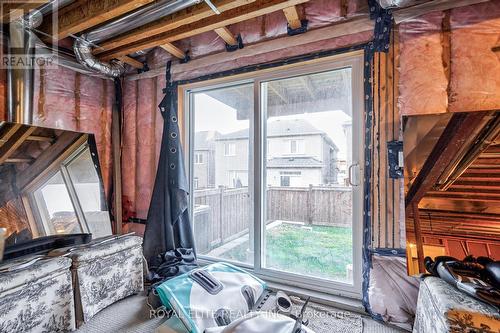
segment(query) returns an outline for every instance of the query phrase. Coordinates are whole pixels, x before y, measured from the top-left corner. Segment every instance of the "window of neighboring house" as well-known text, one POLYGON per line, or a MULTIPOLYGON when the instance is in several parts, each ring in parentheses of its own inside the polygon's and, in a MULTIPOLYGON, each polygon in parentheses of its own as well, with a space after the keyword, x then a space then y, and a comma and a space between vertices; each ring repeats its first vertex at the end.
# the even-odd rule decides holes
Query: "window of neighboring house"
POLYGON ((224 155, 227 156, 235 156, 236 147, 235 143, 225 143, 224 146, 224 155))
POLYGON ((199 181, 198 177, 195 177, 193 180, 193 186, 195 190, 199 188, 199 181))
POLYGON ((289 142, 290 154, 304 154, 304 140, 290 140, 289 142))
POLYGON ((301 172, 299 171, 284 171, 280 172, 280 186, 288 187, 291 186, 291 178, 296 178, 301 176, 301 172))
POLYGON ((202 164, 204 163, 203 158, 203 154, 201 153, 195 153, 194 158, 194 163, 197 164, 202 164))
MULTIPOLYGON (((178 87, 185 92, 178 96, 186 96, 187 132, 192 139, 197 132, 211 131, 220 133, 215 141, 215 160, 213 164, 214 188, 191 196, 190 209, 199 258, 210 261, 229 261, 253 270, 256 274, 301 287, 327 291, 338 289, 344 294, 361 295, 362 186, 333 186, 326 180, 328 163, 324 145, 308 138, 328 136, 338 149, 335 153, 344 158, 352 154, 352 160, 362 165, 363 113, 364 100, 363 87, 364 57, 361 52, 354 55, 318 60, 310 63, 219 79, 215 82, 199 82, 178 87), (352 136, 348 136, 341 130, 346 123, 352 125, 352 136), (205 206, 211 218, 208 223, 206 215, 199 212, 200 204, 205 206), (237 158, 223 158, 236 155, 236 142, 238 146, 237 158)), ((189 166, 191 185, 195 187, 201 171, 194 168, 196 147, 189 146, 191 157, 189 166)), ((354 179, 363 179, 360 169, 352 168, 352 174, 354 179)))

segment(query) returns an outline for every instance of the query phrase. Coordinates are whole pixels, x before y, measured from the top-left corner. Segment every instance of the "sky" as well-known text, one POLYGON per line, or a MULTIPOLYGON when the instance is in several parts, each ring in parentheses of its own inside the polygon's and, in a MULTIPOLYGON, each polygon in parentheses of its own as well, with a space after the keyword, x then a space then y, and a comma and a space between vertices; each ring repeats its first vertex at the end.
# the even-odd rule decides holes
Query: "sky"
MULTIPOLYGON (((238 120, 236 114, 237 114, 235 109, 203 93, 197 93, 195 96, 195 132, 203 131, 214 130, 222 134, 225 134, 248 128, 249 124, 249 120, 238 120)), ((343 130, 342 125, 347 122, 351 122, 351 117, 339 109, 323 112, 298 114, 294 115, 270 118, 269 121, 280 119, 304 119, 320 130, 328 134, 339 149, 339 158, 345 158, 346 152, 346 139, 343 130)))

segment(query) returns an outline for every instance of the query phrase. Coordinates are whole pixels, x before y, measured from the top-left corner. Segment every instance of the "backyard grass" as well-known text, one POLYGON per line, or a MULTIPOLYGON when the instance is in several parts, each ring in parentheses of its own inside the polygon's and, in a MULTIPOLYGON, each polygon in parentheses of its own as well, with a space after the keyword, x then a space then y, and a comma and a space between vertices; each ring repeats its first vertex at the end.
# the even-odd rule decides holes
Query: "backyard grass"
MULTIPOLYGON (((347 281, 347 265, 352 264, 352 229, 341 227, 313 226, 306 226, 287 224, 281 224, 266 231, 266 268, 288 271, 295 273, 341 281, 347 281)), ((245 242, 223 253, 221 257, 225 259, 246 262, 248 251, 248 242, 245 242)))

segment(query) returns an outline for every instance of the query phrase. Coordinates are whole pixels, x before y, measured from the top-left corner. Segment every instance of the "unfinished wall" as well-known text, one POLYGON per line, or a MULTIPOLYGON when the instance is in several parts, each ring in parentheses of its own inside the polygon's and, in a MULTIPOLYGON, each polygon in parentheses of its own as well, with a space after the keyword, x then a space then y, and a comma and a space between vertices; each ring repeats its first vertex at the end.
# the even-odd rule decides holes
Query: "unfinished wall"
POLYGON ((91 133, 95 135, 106 194, 109 195, 111 190, 111 115, 114 92, 113 81, 87 76, 62 67, 55 69, 47 69, 43 68, 35 69, 34 110, 34 125, 91 133))
POLYGON ((373 90, 373 100, 372 145, 371 167, 372 181, 371 197, 372 211, 372 248, 405 248, 404 213, 402 206, 404 202, 404 195, 403 191, 404 179, 389 179, 388 170, 387 143, 394 140, 402 140, 401 118, 397 104, 399 92, 397 83, 399 77, 397 69, 399 58, 399 44, 396 34, 393 34, 393 41, 388 53, 376 53, 373 60, 372 86, 373 90))
POLYGON ((403 115, 489 110, 500 108, 500 54, 494 49, 500 45, 500 0, 493 0, 484 3, 453 9, 443 12, 434 12, 402 23, 398 26, 401 52, 399 89, 401 93, 399 103, 403 115))
MULTIPOLYGON (((157 107, 163 96, 162 89, 165 83, 163 71, 157 69, 163 67, 170 58, 166 52, 158 48, 151 51, 147 56, 147 62, 152 71, 139 75, 132 75, 124 83, 124 107, 122 164, 123 202, 124 222, 130 217, 146 219, 153 188, 159 152, 163 121, 157 107)), ((273 61, 316 52, 335 49, 364 43, 372 39, 373 34, 370 28, 360 33, 350 34, 346 30, 346 35, 317 42, 313 38, 298 47, 283 48, 279 39, 267 50, 256 55, 243 53, 250 48, 249 44, 257 45, 271 38, 293 38, 286 36, 286 19, 281 11, 275 13, 236 24, 228 27, 233 33, 241 32, 246 48, 232 53, 225 52, 224 42, 213 32, 198 35, 175 44, 185 51, 189 48, 193 61, 180 65, 174 60, 173 80, 183 80, 196 78, 200 76, 273 61)), ((323 0, 312 2, 298 7, 308 21, 311 28, 319 28, 344 20, 346 16, 353 17, 367 11, 366 2, 362 0, 340 1, 323 0), (341 3, 347 3, 346 8, 342 7, 341 3)))

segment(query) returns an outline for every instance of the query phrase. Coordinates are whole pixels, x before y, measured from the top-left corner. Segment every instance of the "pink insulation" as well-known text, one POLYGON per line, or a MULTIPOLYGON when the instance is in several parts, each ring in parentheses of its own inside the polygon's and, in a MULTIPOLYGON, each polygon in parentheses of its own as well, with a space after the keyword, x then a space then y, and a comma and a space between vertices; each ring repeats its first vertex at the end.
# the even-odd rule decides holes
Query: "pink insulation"
POLYGON ((122 147, 122 180, 123 186, 122 193, 124 221, 131 217, 146 219, 154 184, 161 143, 163 119, 158 109, 158 105, 163 97, 162 89, 165 84, 163 77, 134 81, 125 81, 123 94, 124 98, 124 103, 122 147))
MULTIPOLYGON (((3 68, 0 68, 0 120, 7 120, 7 70, 3 68)), ((0 36, 0 58, 2 58, 5 53, 7 46, 6 39, 2 36, 0 36)))
POLYGON ((452 30, 451 41, 451 52, 452 56, 451 71, 451 86, 450 111, 468 111, 491 110, 500 108, 500 54, 498 50, 495 54, 492 48, 500 45, 500 1, 496 0, 471 6, 454 9, 451 13, 451 26, 452 30))
POLYGON ((442 58, 442 42, 441 27, 444 14, 440 12, 434 12, 411 21, 399 24, 400 52, 399 107, 402 115, 445 113, 448 108, 448 98, 447 91, 448 83, 442 58))
POLYGON ((444 12, 434 12, 399 24, 400 52, 399 107, 403 115, 492 110, 500 108, 500 54, 492 49, 500 45, 500 0, 493 0, 487 2, 450 10, 450 30, 449 37, 451 68, 448 79, 443 63, 447 60, 444 55, 443 39, 448 38, 442 31, 444 12))
POLYGON ((62 67, 55 69, 35 69, 34 107, 34 125, 91 133, 95 135, 106 194, 110 195, 112 162, 111 155, 111 117, 114 89, 112 81, 83 75, 62 67))

